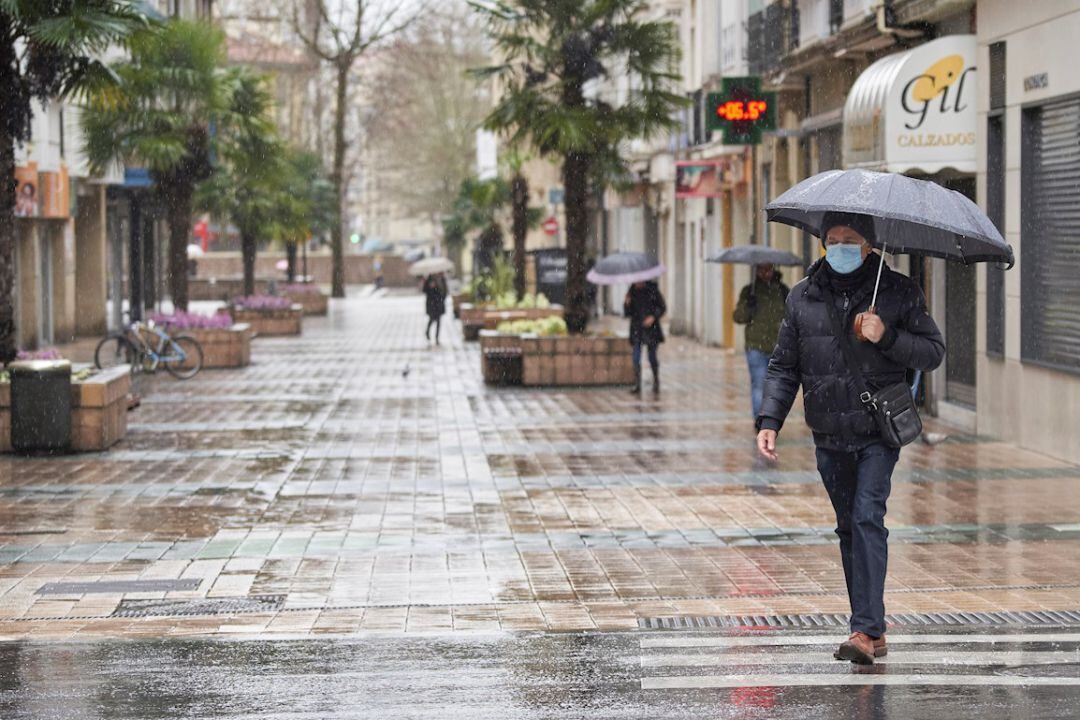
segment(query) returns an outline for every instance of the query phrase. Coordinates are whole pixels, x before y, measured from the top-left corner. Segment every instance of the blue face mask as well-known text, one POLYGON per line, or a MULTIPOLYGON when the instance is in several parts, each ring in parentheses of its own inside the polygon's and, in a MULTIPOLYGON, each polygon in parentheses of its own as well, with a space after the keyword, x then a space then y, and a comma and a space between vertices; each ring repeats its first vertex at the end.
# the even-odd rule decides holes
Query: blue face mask
POLYGON ((842 274, 848 274, 858 269, 864 263, 861 245, 843 244, 826 246, 826 261, 835 272, 842 274))

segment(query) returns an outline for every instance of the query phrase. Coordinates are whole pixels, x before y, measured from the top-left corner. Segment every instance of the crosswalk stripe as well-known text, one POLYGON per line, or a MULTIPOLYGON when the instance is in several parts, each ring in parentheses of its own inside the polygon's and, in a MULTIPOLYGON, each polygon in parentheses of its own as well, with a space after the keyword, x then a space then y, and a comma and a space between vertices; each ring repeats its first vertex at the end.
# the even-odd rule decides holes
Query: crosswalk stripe
MULTIPOLYGON (((732 647, 767 646, 836 645, 843 639, 843 632, 826 635, 771 635, 749 636, 725 636, 713 635, 693 637, 689 636, 670 636, 666 635, 642 637, 640 646, 644 649, 649 648, 732 647)), ((964 634, 888 635, 889 646, 903 644, 950 644, 1040 642, 1080 642, 1080 633, 1019 633, 1015 634, 964 634)))
POLYGON ((641 689, 701 689, 720 688, 806 686, 860 686, 865 685, 918 686, 1080 686, 1080 677, 1030 677, 995 675, 863 674, 767 674, 741 674, 737 675, 716 675, 661 677, 646 677, 641 680, 641 689))
MULTIPOLYGON (((986 666, 1034 665, 1062 663, 1080 663, 1080 650, 1074 651, 1006 651, 972 652, 958 651, 936 652, 899 651, 889 656, 875 660, 875 664, 903 665, 986 666)), ((743 652, 724 654, 711 653, 699 654, 647 655, 641 658, 641 666, 649 668, 678 667, 702 667, 734 665, 839 665, 828 650, 812 654, 805 651, 799 653, 753 653, 743 652)))

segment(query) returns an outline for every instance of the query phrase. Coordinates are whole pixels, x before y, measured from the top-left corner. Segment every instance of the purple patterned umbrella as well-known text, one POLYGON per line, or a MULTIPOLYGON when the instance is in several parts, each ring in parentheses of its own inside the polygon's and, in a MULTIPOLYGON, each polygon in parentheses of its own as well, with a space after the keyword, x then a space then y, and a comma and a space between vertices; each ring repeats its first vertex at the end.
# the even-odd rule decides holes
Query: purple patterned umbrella
POLYGON ((588 273, 587 278, 590 282, 600 285, 631 284, 655 279, 665 272, 666 267, 650 254, 633 252, 620 252, 601 258, 588 273))

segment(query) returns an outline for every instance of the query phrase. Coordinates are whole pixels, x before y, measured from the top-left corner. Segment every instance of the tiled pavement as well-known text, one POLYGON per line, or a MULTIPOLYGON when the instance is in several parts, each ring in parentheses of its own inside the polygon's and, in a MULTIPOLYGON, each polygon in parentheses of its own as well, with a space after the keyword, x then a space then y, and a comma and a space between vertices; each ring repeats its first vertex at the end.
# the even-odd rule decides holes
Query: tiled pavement
MULTIPOLYGON (((478 351, 447 321, 444 347, 428 347, 423 340, 423 302, 420 296, 355 297, 335 304, 329 318, 307 318, 301 339, 257 339, 250 369, 205 372, 190 382, 155 377, 123 443, 104 455, 0 459, 0 638, 226 633, 248 635, 423 631, 635 629, 642 617, 845 612, 846 600, 827 498, 813 469, 812 445, 800 418, 794 416, 782 435, 780 463, 769 467, 754 457, 744 368, 739 357, 674 338, 663 349, 664 393, 636 399, 621 389, 489 389, 480 380, 478 351), (273 596, 257 613, 171 606, 164 615, 127 617, 135 599, 232 599, 273 596), (196 579, 194 591, 100 585, 60 588, 46 584, 196 579)), ((889 612, 1080 610, 1080 468, 986 438, 956 436, 941 445, 906 448, 897 471, 888 515, 892 538, 887 604, 889 612)))

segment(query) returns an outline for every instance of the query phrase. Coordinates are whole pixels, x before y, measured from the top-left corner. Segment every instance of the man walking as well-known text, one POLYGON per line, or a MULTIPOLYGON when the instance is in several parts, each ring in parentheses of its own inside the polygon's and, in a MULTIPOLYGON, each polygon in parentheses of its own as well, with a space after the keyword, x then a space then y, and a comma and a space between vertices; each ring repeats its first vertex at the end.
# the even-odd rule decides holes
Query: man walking
POLYGON ((785 303, 789 290, 772 264, 757 264, 752 282, 742 288, 733 318, 735 323, 745 325, 745 352, 751 380, 752 417, 757 418, 761 408, 764 381, 771 353, 775 345, 781 322, 784 316, 785 303))
POLYGON ((885 267, 881 276, 876 313, 866 313, 874 288, 875 276, 883 258, 869 250, 874 237, 873 219, 867 215, 828 213, 821 228, 827 256, 810 267, 807 277, 789 293, 777 343, 768 366, 761 409, 756 422, 758 451, 768 459, 777 460, 776 440, 801 384, 803 392, 805 419, 813 433, 818 469, 835 511, 843 566, 851 610, 850 636, 833 656, 859 663, 869 663, 886 653, 883 593, 886 574, 888 533, 884 521, 892 474, 900 449, 883 444, 875 419, 860 399, 839 343, 849 343, 871 392, 904 380, 907 368, 931 371, 939 365, 946 350, 939 330, 927 312, 922 292, 912 280, 885 267), (856 341, 853 330, 855 318, 861 312, 861 333, 867 342, 856 341))

